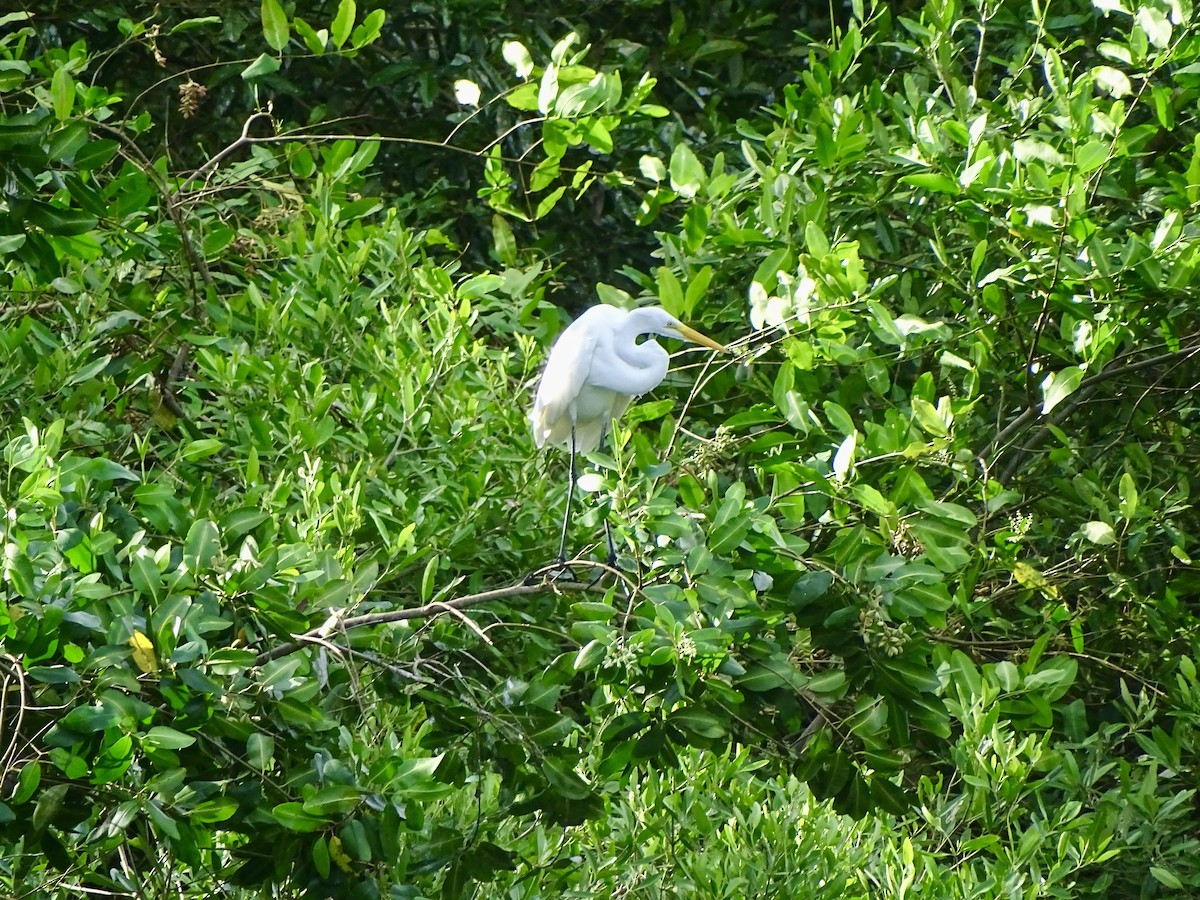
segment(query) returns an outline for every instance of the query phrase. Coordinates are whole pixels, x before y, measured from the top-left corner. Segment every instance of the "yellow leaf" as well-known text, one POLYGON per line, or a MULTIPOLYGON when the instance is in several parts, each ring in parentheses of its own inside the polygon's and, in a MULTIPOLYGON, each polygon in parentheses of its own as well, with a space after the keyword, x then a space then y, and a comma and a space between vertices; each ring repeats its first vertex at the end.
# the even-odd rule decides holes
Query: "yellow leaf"
POLYGON ((352 861, 348 854, 342 848, 342 842, 339 836, 331 836, 328 843, 330 856, 339 868, 348 873, 352 873, 352 861))
POLYGON ((1037 590, 1047 597, 1053 599, 1058 599, 1059 591, 1042 573, 1026 562, 1017 562, 1013 568, 1013 574, 1016 580, 1024 587, 1037 590))
POLYGON ((133 649, 132 657, 135 663, 142 672, 148 674, 158 673, 158 665, 152 642, 146 635, 139 631, 134 631, 128 642, 133 649))

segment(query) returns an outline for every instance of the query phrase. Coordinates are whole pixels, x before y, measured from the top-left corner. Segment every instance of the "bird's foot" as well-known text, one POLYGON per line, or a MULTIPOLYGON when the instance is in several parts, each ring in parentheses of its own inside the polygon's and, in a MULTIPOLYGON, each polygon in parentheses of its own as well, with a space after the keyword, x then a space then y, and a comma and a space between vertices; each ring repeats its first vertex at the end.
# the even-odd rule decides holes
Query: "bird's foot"
POLYGON ((594 573, 587 583, 589 587, 593 586, 600 582, 605 576, 611 574, 615 576, 619 576, 619 570, 617 566, 617 557, 615 553, 610 553, 606 558, 603 564, 592 564, 594 568, 594 573))
POLYGON ((575 570, 564 557, 560 557, 556 564, 542 567, 531 573, 525 580, 526 585, 549 582, 580 582, 581 580, 575 570))

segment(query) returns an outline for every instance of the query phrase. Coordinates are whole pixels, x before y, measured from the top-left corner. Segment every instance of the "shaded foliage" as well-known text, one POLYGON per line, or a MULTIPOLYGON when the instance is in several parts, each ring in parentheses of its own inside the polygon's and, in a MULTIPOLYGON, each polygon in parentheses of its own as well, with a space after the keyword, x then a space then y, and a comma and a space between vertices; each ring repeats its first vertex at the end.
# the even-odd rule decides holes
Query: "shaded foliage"
MULTIPOLYGON (((626 137, 605 167, 614 172, 634 172, 641 152, 666 153, 687 134, 718 134, 786 85, 806 55, 806 44, 785 40, 797 31, 821 34, 828 30, 828 7, 729 1, 692 9, 665 3, 543 5, 444 1, 386 7, 388 27, 369 45, 351 54, 306 54, 302 34, 295 33, 279 68, 249 87, 238 74, 258 53, 259 19, 255 7, 229 2, 198 8, 174 6, 149 16, 140 5, 53 3, 39 9, 34 25, 42 45, 64 47, 82 37, 102 63, 101 73, 110 87, 135 101, 130 111, 154 115, 154 136, 175 166, 195 168, 238 136, 251 97, 267 98, 280 122, 300 125, 333 122, 346 133, 403 138, 406 143, 384 147, 371 171, 373 187, 393 197, 412 222, 438 222, 477 266, 486 266, 490 213, 476 199, 481 169, 469 154, 449 153, 440 145, 454 128, 453 147, 474 152, 514 126, 517 120, 501 103, 468 120, 450 87, 457 78, 473 80, 490 97, 511 86, 498 49, 504 39, 521 39, 544 54, 570 29, 579 33, 591 66, 649 74, 659 82, 658 101, 671 115, 626 137), (190 82, 203 87, 203 100, 186 109, 177 103, 177 92, 190 82)), ((592 285, 634 260, 645 263, 653 248, 653 235, 630 227, 642 198, 621 179, 597 183, 580 199, 569 197, 543 221, 518 228, 524 246, 558 266, 564 289, 555 292, 558 303, 572 309, 584 307, 592 285)), ((298 4, 293 14, 318 26, 335 18, 337 3, 298 4)), ((514 156, 529 151, 532 141, 517 133, 510 143, 514 156)))
POLYGON ((1195 513, 1190 500, 1197 335, 1189 288, 1200 256, 1192 213, 1200 193, 1192 10, 1176 5, 1058 4, 1050 15, 1008 3, 859 9, 826 40, 787 39, 799 77, 768 64, 780 24, 758 4, 720 4, 698 25, 659 4, 601 7, 588 47, 559 20, 520 22, 478 3, 416 9, 400 28, 346 0, 303 21, 273 0, 257 11, 122 25, 116 8, 8 22, 0 78, 6 195, 0 239, 10 298, 0 329, 5 410, 3 671, 6 693, 0 876, 11 893, 309 891, 313 896, 552 895, 809 892, 823 879, 848 895, 1008 896, 1149 895, 1195 887, 1195 513), (593 585, 544 578, 562 485, 558 463, 535 459, 524 416, 528 384, 564 316, 550 301, 568 276, 623 306, 650 298, 733 345, 733 356, 680 355, 666 384, 631 410, 591 466, 576 546, 613 522, 620 565, 593 585), (218 73, 176 113, 157 115, 124 58, 157 51, 218 73), (70 29, 109 35, 114 18, 128 40, 98 53, 70 29), (608 236, 635 229, 654 255, 640 259, 608 236), (347 138, 317 120, 367 110, 347 138), (574 227, 585 205, 604 193, 596 231, 574 227), (440 145, 453 121, 474 155, 440 145), (184 110, 214 127, 179 130, 184 110), (604 271, 558 264, 587 256, 604 271))

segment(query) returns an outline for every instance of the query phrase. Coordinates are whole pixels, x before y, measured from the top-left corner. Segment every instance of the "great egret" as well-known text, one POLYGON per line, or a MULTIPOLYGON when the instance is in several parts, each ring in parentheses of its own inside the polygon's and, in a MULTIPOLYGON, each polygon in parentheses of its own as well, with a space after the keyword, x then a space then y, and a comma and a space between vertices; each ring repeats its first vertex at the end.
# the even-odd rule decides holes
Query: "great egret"
POLYGON ((530 417, 536 445, 562 444, 570 451, 570 482, 560 541, 559 560, 565 559, 564 550, 576 478, 576 454, 597 449, 611 421, 623 414, 633 397, 651 390, 663 380, 669 367, 669 353, 654 340, 636 341, 640 335, 654 334, 697 343, 722 352, 724 346, 687 326, 662 308, 652 307, 629 311, 603 304, 589 308, 564 331, 554 343, 540 381, 530 417))

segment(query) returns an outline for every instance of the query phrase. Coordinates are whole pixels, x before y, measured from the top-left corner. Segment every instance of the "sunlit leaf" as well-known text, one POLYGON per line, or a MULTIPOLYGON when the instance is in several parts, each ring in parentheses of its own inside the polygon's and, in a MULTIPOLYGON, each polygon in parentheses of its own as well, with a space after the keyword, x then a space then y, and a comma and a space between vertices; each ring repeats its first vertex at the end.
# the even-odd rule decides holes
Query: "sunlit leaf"
POLYGON ((288 20, 287 16, 278 0, 261 0, 260 15, 264 38, 269 46, 276 51, 280 51, 286 46, 289 36, 288 20))
POLYGON ((132 657, 135 664, 143 673, 153 674, 158 672, 158 663, 153 644, 149 638, 143 633, 135 630, 129 640, 132 651, 132 657))

